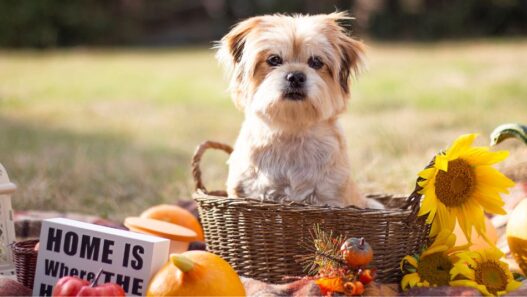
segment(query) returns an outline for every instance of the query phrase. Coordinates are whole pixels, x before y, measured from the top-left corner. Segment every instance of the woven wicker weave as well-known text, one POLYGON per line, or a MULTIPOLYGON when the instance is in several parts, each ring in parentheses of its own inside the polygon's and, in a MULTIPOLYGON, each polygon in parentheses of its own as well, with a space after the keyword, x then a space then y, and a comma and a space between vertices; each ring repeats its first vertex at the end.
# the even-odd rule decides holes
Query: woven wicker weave
POLYGON ((36 265, 38 252, 34 249, 39 240, 27 240, 23 241, 17 242, 12 245, 12 250, 16 271, 17 278, 18 282, 22 284, 26 287, 32 289, 35 275, 36 265))
POLYGON ((305 274, 299 259, 308 253, 301 244, 311 239, 310 232, 315 224, 320 224, 321 229, 350 237, 364 237, 372 247, 375 254, 372 266, 377 269, 377 280, 385 283, 399 281, 401 276, 399 265, 400 261, 405 255, 414 254, 426 243, 430 227, 426 225, 423 218, 417 218, 421 196, 415 192, 408 197, 385 195, 370 196, 388 206, 385 210, 360 209, 352 207, 340 208, 305 205, 296 203, 284 204, 244 198, 229 198, 224 191, 208 192, 202 183, 199 163, 204 151, 210 148, 223 150, 230 154, 233 150, 227 145, 208 141, 199 146, 193 158, 192 166, 196 189, 194 197, 198 204, 208 250, 219 255, 229 262, 240 275, 274 283, 284 282, 284 276, 300 276, 305 274))

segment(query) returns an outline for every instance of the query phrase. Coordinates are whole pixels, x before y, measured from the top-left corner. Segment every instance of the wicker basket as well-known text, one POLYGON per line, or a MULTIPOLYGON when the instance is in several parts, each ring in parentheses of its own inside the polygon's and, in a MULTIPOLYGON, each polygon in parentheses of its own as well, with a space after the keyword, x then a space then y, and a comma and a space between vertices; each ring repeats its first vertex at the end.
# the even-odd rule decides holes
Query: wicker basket
POLYGON ((244 198, 229 198, 224 191, 207 191, 202 182, 199 164, 204 151, 210 148, 222 150, 230 154, 233 149, 227 145, 208 141, 199 146, 194 155, 192 163, 193 176, 195 181, 196 191, 193 197, 197 201, 205 235, 208 250, 219 255, 229 262, 240 275, 267 282, 278 283, 284 282, 284 276, 300 276, 305 274, 299 259, 309 253, 301 244, 311 239, 311 231, 315 224, 320 224, 323 230, 331 231, 350 237, 364 237, 372 247, 375 254, 372 266, 377 268, 377 280, 386 283, 399 281, 401 276, 399 264, 404 256, 418 252, 427 240, 429 229, 422 218, 417 218, 421 197, 416 191, 408 197, 388 195, 378 195, 369 197, 383 203, 387 208, 383 210, 360 209, 352 207, 341 208, 316 206, 294 203, 284 204, 244 198))
POLYGON ((18 282, 22 284, 26 287, 32 289, 34 281, 36 266, 38 252, 34 249, 39 240, 27 240, 23 241, 17 242, 12 245, 12 249, 16 272, 18 282))

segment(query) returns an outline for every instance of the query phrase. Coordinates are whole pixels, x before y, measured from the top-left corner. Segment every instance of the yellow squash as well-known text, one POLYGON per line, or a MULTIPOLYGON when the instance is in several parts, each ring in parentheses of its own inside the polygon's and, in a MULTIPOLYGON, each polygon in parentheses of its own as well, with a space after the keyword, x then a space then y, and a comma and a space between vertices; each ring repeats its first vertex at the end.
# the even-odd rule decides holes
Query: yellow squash
POLYGON ((245 296, 245 290, 238 275, 230 265, 220 257, 212 253, 201 251, 189 251, 181 254, 170 254, 170 260, 153 277, 147 289, 146 296, 245 296))

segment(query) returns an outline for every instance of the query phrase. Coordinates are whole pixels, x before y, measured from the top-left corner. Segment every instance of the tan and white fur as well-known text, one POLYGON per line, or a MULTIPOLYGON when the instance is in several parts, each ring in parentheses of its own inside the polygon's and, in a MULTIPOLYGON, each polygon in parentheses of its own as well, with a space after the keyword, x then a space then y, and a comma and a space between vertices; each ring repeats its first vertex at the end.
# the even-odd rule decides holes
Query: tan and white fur
POLYGON ((345 139, 337 117, 346 110, 349 96, 349 78, 358 71, 362 63, 364 47, 362 43, 348 36, 338 22, 349 18, 344 12, 324 15, 305 16, 267 15, 250 18, 237 24, 218 44, 217 58, 225 67, 230 78, 230 92, 235 105, 245 113, 245 119, 229 160, 229 170, 227 190, 230 197, 249 197, 275 201, 294 201, 317 205, 343 206, 351 204, 363 208, 382 208, 381 204, 361 196, 350 178, 350 167, 345 139))

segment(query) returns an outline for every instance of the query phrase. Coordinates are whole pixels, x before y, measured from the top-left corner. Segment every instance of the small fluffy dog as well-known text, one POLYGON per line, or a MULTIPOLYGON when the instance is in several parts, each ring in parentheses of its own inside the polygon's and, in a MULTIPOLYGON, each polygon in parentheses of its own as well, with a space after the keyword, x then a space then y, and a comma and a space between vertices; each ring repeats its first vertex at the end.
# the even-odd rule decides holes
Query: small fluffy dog
POLYGON ((381 203, 361 197, 350 177, 350 168, 346 148, 346 142, 338 122, 338 116, 346 110, 349 93, 349 77, 357 72, 362 62, 364 47, 362 43, 349 37, 339 22, 350 18, 346 13, 333 13, 326 15, 303 16, 267 15, 250 18, 236 25, 218 44, 217 58, 225 67, 230 77, 230 91, 235 105, 245 112, 245 119, 230 159, 227 190, 230 197, 250 197, 276 201, 293 201, 319 205, 343 206, 351 204, 363 208, 382 208, 381 203))

